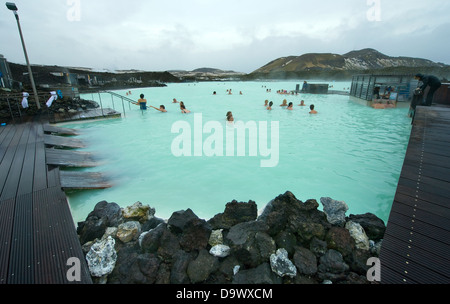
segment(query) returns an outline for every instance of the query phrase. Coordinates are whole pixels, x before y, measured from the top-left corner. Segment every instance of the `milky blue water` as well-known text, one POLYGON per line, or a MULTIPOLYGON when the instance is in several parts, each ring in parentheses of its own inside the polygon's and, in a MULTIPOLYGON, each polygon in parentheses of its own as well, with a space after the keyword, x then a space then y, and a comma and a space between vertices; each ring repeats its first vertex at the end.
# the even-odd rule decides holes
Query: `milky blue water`
MULTIPOLYGON (((223 211, 227 202, 255 200, 260 210, 272 199, 288 190, 302 201, 324 197, 345 201, 349 207, 348 214, 374 213, 387 222, 399 178, 411 129, 411 120, 407 116, 407 109, 376 110, 350 101, 348 96, 300 94, 296 96, 276 94, 278 89, 293 90, 298 82, 218 82, 170 84, 166 87, 131 90, 129 97, 137 100, 142 92, 149 104, 158 107, 163 104, 169 112, 163 113, 151 108, 143 112, 137 106, 126 103, 123 118, 100 121, 64 124, 64 126, 83 130, 79 138, 87 143, 88 148, 79 150, 92 152, 101 161, 98 167, 83 170, 105 173, 113 185, 110 189, 67 192, 75 222, 82 221, 99 201, 115 202, 124 207, 139 201, 156 209, 156 216, 168 219, 173 212, 190 208, 201 218, 207 219, 223 211), (226 143, 227 125, 224 115, 231 110, 236 121, 255 122, 258 133, 256 137, 247 133, 246 146, 251 136, 257 143, 257 156, 251 156, 248 145, 243 156, 226 156, 226 143), (191 156, 174 156, 173 142, 190 135, 191 156), (279 156, 271 155, 272 159, 278 161, 275 167, 261 167, 261 160, 271 159, 262 149, 278 143, 279 156), (224 151, 214 156, 206 156, 202 145, 224 151), (191 114, 182 114, 178 104, 172 103, 173 98, 184 102, 191 114), (284 99, 294 104, 294 111, 289 111, 279 106, 284 99), (278 136, 271 137, 272 123, 278 123, 278 136), (266 99, 275 103, 270 112, 263 106, 266 99), (217 127, 208 133, 202 131, 210 122, 217 127), (309 104, 314 104, 318 115, 309 114, 309 104), (199 147, 200 156, 195 156, 194 146, 199 147), (307 107, 297 106, 303 98, 307 107), (178 128, 189 126, 191 132, 178 128), (269 142, 264 145, 263 133, 269 142), (222 137, 222 149, 217 142, 222 137), (226 92, 232 90, 231 96, 226 92)), ((348 89, 351 83, 332 82, 334 90, 348 89)), ((101 100, 104 107, 112 107, 111 96, 103 94, 101 100)), ((114 98, 114 108, 123 113, 121 100, 114 98)), ((83 98, 99 101, 99 94, 85 94, 83 98)), ((129 90, 114 91, 124 97, 129 90)), ((178 148, 190 146, 185 140, 178 148)))

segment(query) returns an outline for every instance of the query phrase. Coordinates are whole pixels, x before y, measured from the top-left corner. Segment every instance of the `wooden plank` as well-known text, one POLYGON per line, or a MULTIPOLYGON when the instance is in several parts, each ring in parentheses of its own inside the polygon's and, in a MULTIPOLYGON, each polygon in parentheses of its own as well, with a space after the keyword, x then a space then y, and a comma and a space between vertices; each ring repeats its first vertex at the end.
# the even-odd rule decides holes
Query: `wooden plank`
POLYGON ((47 124, 44 124, 43 127, 44 132, 48 134, 63 135, 80 135, 80 133, 79 131, 75 129, 59 127, 47 124))
POLYGON ((3 201, 0 201, 0 259, 0 284, 8 284, 8 274, 9 266, 10 252, 12 233, 14 217, 15 198, 3 201))
POLYGON ((1 194, 0 200, 3 200, 16 197, 22 169, 28 138, 30 132, 29 123, 23 125, 23 131, 18 142, 14 142, 15 146, 14 154, 13 156, 11 152, 11 164, 6 181, 5 181, 3 190, 1 194))
MULTIPOLYGON (((422 215, 421 220, 427 221, 428 217, 432 223, 440 222, 440 227, 450 227, 450 219, 447 207, 424 200, 408 194, 404 194, 398 191, 395 196, 394 201, 393 207, 398 204, 406 205, 416 209, 415 213, 416 212, 425 212, 430 214, 428 215, 422 215)), ((399 206, 400 209, 403 206, 399 206)))
MULTIPOLYGON (((430 252, 414 246, 400 239, 398 239, 393 236, 383 240, 383 250, 390 250, 389 254, 394 254, 402 258, 405 262, 405 264, 409 263, 413 263, 422 264, 426 267, 435 272, 441 275, 446 277, 450 277, 450 268, 448 268, 448 261, 444 260, 430 252)), ((383 258, 384 252, 380 254, 380 258, 383 258)))
POLYGON ((34 284, 34 263, 33 240, 32 194, 28 193, 17 198, 15 205, 14 220, 14 224, 11 242, 11 253, 8 277, 8 284, 34 284))
POLYGON ((86 263, 78 240, 66 197, 59 187, 54 187, 39 191, 34 193, 34 208, 39 216, 35 216, 34 221, 36 262, 35 273, 36 273, 35 280, 37 284, 49 284, 92 283, 86 263), (68 269, 67 260, 72 257, 76 257, 80 259, 81 265, 81 282, 68 282, 66 275, 68 269))
POLYGON ((33 192, 33 183, 35 162, 36 146, 36 129, 35 124, 30 126, 30 131, 23 161, 22 169, 20 175, 20 179, 18 185, 17 196, 33 192))
POLYGON ((448 152, 450 148, 450 133, 448 127, 450 123, 450 111, 442 111, 435 107, 418 107, 396 193, 387 226, 380 255, 382 262, 382 271, 388 283, 427 283, 450 284, 450 259, 448 255, 450 248, 450 158, 448 152))
POLYGON ((2 130, 2 132, 0 136, 0 162, 3 158, 4 154, 5 154, 10 142, 11 141, 16 129, 13 127, 9 125, 7 127, 1 128, 2 130))
POLYGON ((403 170, 411 172, 415 172, 418 175, 430 178, 432 178, 447 182, 450 182, 450 177, 448 173, 448 168, 443 167, 436 165, 429 164, 426 166, 419 166, 421 165, 407 163, 403 166, 403 170))
POLYGON ((110 108, 105 108, 103 109, 92 109, 72 114, 61 114, 55 113, 53 121, 56 123, 59 122, 64 122, 84 120, 104 119, 111 118, 121 118, 121 113, 114 110, 110 108))
POLYGON ((445 149, 445 147, 439 146, 438 143, 428 143, 420 146, 419 145, 415 146, 410 146, 407 151, 409 156, 410 155, 413 159, 415 157, 420 157, 423 153, 430 154, 435 154, 438 156, 445 157, 449 157, 448 153, 448 149, 445 149))
POLYGON ((97 172, 87 172, 65 171, 60 171, 60 179, 62 188, 67 189, 76 189, 80 190, 87 189, 101 189, 110 188, 111 186, 106 180, 102 174, 97 172))
POLYGON ((60 198, 54 195, 47 195, 51 192, 47 189, 33 193, 33 202, 34 216, 33 220, 34 226, 34 237, 35 243, 34 248, 36 264, 35 265, 35 282, 38 284, 60 284, 64 282, 64 277, 62 271, 62 266, 59 260, 58 251, 54 239, 57 232, 53 223, 56 219, 53 213, 53 209, 57 207, 56 203, 60 198))
MULTIPOLYGON (((403 170, 402 173, 402 178, 413 180, 417 182, 419 189, 425 189, 425 187, 432 187, 436 189, 441 189, 442 194, 443 193, 448 194, 450 193, 446 190, 450 188, 450 183, 446 181, 439 178, 436 178, 423 175, 410 170, 403 170)), ((441 176, 442 172, 439 174, 437 173, 435 174, 428 172, 428 176, 429 175, 441 176)), ((447 179, 444 176, 443 179, 447 179)))
POLYGON ((10 139, 2 160, 0 164, 0 200, 4 200, 6 198, 2 198, 3 194, 3 189, 5 189, 5 185, 7 181, 10 171, 10 169, 13 163, 18 144, 24 130, 24 125, 20 125, 14 130, 15 132, 10 133, 10 139))
POLYGON ((60 185, 60 172, 59 167, 50 165, 47 165, 47 187, 50 188, 55 187, 60 185))
POLYGON ((411 164, 411 166, 418 166, 421 164, 425 165, 429 164, 431 165, 438 166, 450 169, 450 158, 448 157, 443 156, 435 154, 423 152, 423 155, 426 155, 426 157, 422 156, 422 154, 415 154, 411 152, 407 152, 406 156, 405 154, 405 159, 406 163, 411 164))
POLYGON ((0 206, 0 284, 31 284, 36 283, 61 284, 72 283, 67 281, 66 274, 68 269, 66 264, 69 257, 78 257, 82 265, 82 282, 74 283, 92 283, 86 263, 78 239, 69 206, 65 195, 61 188, 59 168, 46 165, 44 134, 41 122, 30 122, 12 126, 1 130, 0 137, 1 142, 0 185, 1 189, 0 206))
POLYGON ((47 145, 52 146, 56 146, 70 148, 84 148, 85 146, 81 141, 77 139, 59 136, 50 135, 44 134, 44 143, 47 145))
POLYGON ((94 167, 99 164, 93 159, 92 153, 76 151, 72 151, 57 149, 46 149, 46 163, 50 165, 60 166, 65 167, 94 167))
POLYGON ((437 241, 433 239, 427 235, 419 233, 414 233, 414 231, 410 229, 400 226, 393 222, 391 222, 391 218, 389 218, 389 233, 387 228, 385 232, 389 235, 393 235, 398 238, 404 240, 412 245, 413 245, 426 251, 432 251, 434 255, 439 257, 444 260, 448 260, 448 253, 449 248, 448 244, 437 241))
POLYGON ((417 198, 448 209, 448 198, 437 194, 432 192, 428 193, 421 190, 420 199, 415 191, 416 191, 416 182, 414 181, 401 178, 398 185, 397 192, 398 193, 411 197, 410 201, 413 203, 415 198, 417 198))
POLYGON ((47 188, 47 167, 46 162, 45 147, 43 135, 44 135, 43 128, 41 124, 37 124, 36 133, 36 144, 35 163, 33 185, 33 191, 38 191, 47 188))
POLYGON ((399 185, 403 185, 410 189, 407 191, 417 192, 415 191, 420 191, 421 195, 427 195, 431 194, 437 196, 443 197, 447 199, 447 202, 450 196, 449 192, 444 188, 445 184, 446 183, 439 184, 433 185, 435 184, 429 184, 421 183, 417 180, 409 179, 405 177, 401 177, 399 180, 399 185))
MULTIPOLYGON (((391 283, 395 283, 424 284, 448 284, 449 279, 442 275, 428 268, 423 265, 407 260, 393 252, 388 255, 389 249, 385 249, 385 255, 379 257, 382 262, 382 267, 384 266, 396 273, 397 279, 401 277, 401 281, 393 282, 391 283)), ((386 268, 381 268, 381 272, 382 282, 385 276, 393 275, 388 271, 386 271, 386 268)))
POLYGON ((421 211, 418 212, 416 208, 401 204, 394 204, 392 213, 391 211, 392 216, 389 220, 398 225, 406 229, 410 229, 410 235, 417 233, 428 236, 435 241, 440 242, 446 245, 450 245, 448 237, 449 231, 448 229, 438 226, 439 223, 430 223, 431 215, 421 211))
POLYGON ((58 232, 55 236, 55 241, 58 245, 58 257, 62 267, 64 276, 64 284, 92 284, 91 278, 85 258, 81 248, 72 215, 70 211, 70 207, 65 194, 60 187, 49 188, 49 196, 57 199, 52 209, 54 222, 53 225, 58 232), (68 259, 74 257, 79 258, 81 265, 81 282, 68 282, 66 275, 68 268, 67 263, 68 259))

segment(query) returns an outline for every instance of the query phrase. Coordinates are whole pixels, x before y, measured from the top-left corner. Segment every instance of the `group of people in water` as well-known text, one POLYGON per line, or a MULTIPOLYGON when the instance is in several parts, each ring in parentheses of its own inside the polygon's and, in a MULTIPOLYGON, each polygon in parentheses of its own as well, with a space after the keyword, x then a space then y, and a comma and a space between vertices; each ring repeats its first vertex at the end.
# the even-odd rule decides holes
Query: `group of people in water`
MULTIPOLYGON (((163 112, 167 112, 167 111, 164 105, 160 105, 159 108, 152 106, 151 105, 147 106, 147 101, 145 98, 144 94, 140 94, 140 98, 135 104, 139 106, 141 110, 145 110, 149 107, 153 108, 158 111, 163 112)), ((179 103, 180 107, 181 113, 190 113, 190 111, 186 109, 185 105, 183 101, 179 101, 174 97, 172 103, 179 103)), ((286 107, 287 110, 293 110, 293 102, 286 103, 288 102, 285 98, 280 106, 281 107, 286 107)), ((273 102, 266 99, 264 105, 267 110, 272 110, 273 102)), ((230 122, 234 120, 232 112, 228 111, 226 115, 226 120, 230 122)), ((310 110, 309 114, 315 114, 319 113, 315 110, 315 107, 312 103, 310 106, 310 110)), ((298 106, 307 106, 302 99, 298 106)), ((213 92, 213 95, 216 95, 216 92, 213 92)), ((228 94, 231 90, 227 90, 228 94)), ((127 91, 127 95, 129 94, 127 91)), ((242 94, 242 92, 239 93, 242 94)))
MULTIPOLYGON (((293 103, 291 102, 288 104, 286 99, 285 98, 280 106, 281 107, 286 107, 287 110, 293 110, 293 103)), ((265 106, 267 110, 272 110, 273 102, 271 101, 269 102, 266 98, 265 102, 264 106, 265 106)), ((310 110, 309 114, 318 114, 318 113, 315 109, 314 103, 310 105, 310 110)), ((301 100, 300 104, 297 105, 300 106, 306 106, 306 104, 304 102, 304 100, 301 100)))
MULTIPOLYGON (((143 97, 145 97, 143 93, 142 95, 141 93, 140 98, 136 104, 139 105, 141 110, 146 110, 147 108, 147 100, 143 97)), ((174 97, 173 102, 174 103, 179 103, 180 105, 181 114, 182 113, 190 113, 190 111, 186 109, 186 108, 183 101, 178 102, 174 97)), ((167 112, 164 105, 160 105, 160 107, 159 108, 149 105, 149 107, 153 108, 161 112, 167 112)))

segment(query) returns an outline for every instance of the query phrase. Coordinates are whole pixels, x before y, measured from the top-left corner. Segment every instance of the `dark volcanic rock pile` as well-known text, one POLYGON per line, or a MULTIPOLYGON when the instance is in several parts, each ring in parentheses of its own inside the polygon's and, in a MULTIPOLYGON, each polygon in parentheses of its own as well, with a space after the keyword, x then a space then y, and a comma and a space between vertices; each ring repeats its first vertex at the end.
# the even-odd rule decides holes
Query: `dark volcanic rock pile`
POLYGON ((49 108, 44 104, 51 95, 49 93, 44 97, 40 97, 41 110, 38 110, 33 96, 28 97, 29 108, 24 109, 21 104, 22 98, 13 98, 9 100, 9 105, 6 101, 6 95, 4 96, 0 95, 0 118, 11 118, 11 114, 13 117, 32 116, 42 113, 72 114, 91 109, 99 108, 99 104, 95 101, 80 99, 82 98, 74 98, 66 96, 56 99, 49 108))
POLYGON ((366 283, 367 259, 378 256, 385 229, 384 222, 372 214, 345 216, 346 204, 326 198, 321 199, 325 212, 318 210, 319 204, 316 200, 299 201, 290 191, 273 199, 258 217, 256 203, 251 200, 247 203, 234 201, 226 204, 225 211, 208 220, 198 218, 191 209, 174 212, 167 221, 154 216, 155 210, 138 202, 132 206, 122 209, 115 203, 99 202, 83 223, 78 223, 78 232, 94 282, 127 284, 140 283, 188 284, 197 283, 279 284, 284 283, 305 284, 324 283, 366 283))

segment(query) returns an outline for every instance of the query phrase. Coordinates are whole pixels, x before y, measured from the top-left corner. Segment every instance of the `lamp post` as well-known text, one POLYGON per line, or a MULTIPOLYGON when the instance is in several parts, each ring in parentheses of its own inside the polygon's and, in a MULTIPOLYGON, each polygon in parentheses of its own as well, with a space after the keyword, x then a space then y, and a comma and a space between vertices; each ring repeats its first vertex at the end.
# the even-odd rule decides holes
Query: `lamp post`
POLYGON ((19 20, 19 16, 17 12, 18 10, 17 6, 13 3, 9 2, 6 2, 6 5, 9 10, 12 10, 16 18, 20 36, 26 61, 30 78, 31 83, 35 99, 37 107, 37 109, 41 109, 37 92, 35 84, 34 79, 29 61, 27 53, 23 36, 19 20))

